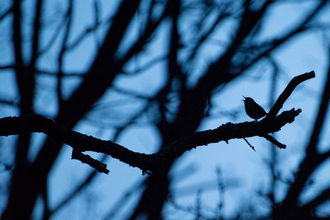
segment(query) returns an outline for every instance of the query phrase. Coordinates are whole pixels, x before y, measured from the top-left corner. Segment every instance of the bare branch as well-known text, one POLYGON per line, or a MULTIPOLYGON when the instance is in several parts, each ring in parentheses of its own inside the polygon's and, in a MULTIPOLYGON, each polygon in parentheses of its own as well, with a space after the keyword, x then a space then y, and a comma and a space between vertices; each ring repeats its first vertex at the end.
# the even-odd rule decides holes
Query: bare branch
POLYGON ((0 66, 0 70, 11 69, 15 68, 15 65, 13 64, 8 64, 10 65, 6 65, 0 66))
MULTIPOLYGON (((274 214, 284 213, 288 210, 293 210, 298 208, 297 202, 302 191, 305 186, 308 179, 318 166, 324 162, 329 157, 329 153, 321 154, 317 151, 316 147, 318 142, 320 133, 323 126, 325 114, 328 108, 329 103, 330 99, 330 69, 329 67, 328 72, 327 80, 325 84, 325 88, 323 92, 322 101, 320 105, 312 134, 308 145, 306 151, 306 155, 300 165, 299 170, 294 181, 290 187, 288 191, 287 195, 279 207, 275 210, 274 214)), ((314 74, 312 70, 312 72, 306 74, 314 74)), ((302 79, 303 79, 308 76, 303 76, 302 79)))
POLYGON ((76 159, 79 160, 83 163, 85 163, 96 169, 98 172, 107 174, 110 172, 108 171, 110 170, 106 169, 107 165, 95 159, 94 159, 88 155, 83 154, 80 152, 74 149, 73 148, 72 155, 72 159, 76 159))
POLYGON ((267 115, 265 119, 265 120, 269 118, 270 117, 275 117, 279 111, 282 107, 284 103, 291 94, 296 87, 297 86, 302 82, 304 81, 315 77, 315 75, 314 71, 309 72, 304 74, 302 74, 293 78, 282 93, 277 100, 267 115))
POLYGON ((245 141, 250 147, 254 152, 255 150, 255 148, 250 144, 246 138, 243 138, 245 141))
POLYGON ((263 137, 275 145, 281 149, 285 149, 286 147, 287 146, 279 142, 273 137, 267 134, 268 135, 264 135, 261 137, 263 137))
POLYGON ((57 90, 56 88, 57 94, 58 108, 60 109, 63 103, 62 87, 63 69, 64 57, 67 50, 66 51, 66 46, 68 42, 69 36, 71 30, 72 20, 72 13, 73 1, 71 0, 69 2, 68 11, 66 17, 67 23, 65 29, 64 36, 63 38, 61 47, 60 52, 57 59, 58 59, 58 70, 59 72, 57 76, 57 90))
MULTIPOLYGON (((120 145, 116 144, 111 141, 105 141, 73 131, 51 120, 39 115, 34 115, 18 117, 9 117, 0 119, 0 136, 4 136, 18 134, 24 134, 34 132, 42 132, 59 140, 60 141, 69 145, 74 149, 72 156, 73 159, 78 159, 85 163, 87 163, 101 172, 107 173, 106 165, 80 153, 86 151, 92 151, 106 154, 118 159, 134 167, 138 167, 145 172, 160 169, 173 162, 176 158, 180 157, 183 153, 199 146, 206 145, 223 141, 227 142, 231 139, 243 138, 255 136, 261 136, 272 142, 277 144, 281 149, 285 147, 266 134, 278 131, 286 124, 293 122, 295 118, 302 110, 291 109, 290 111, 285 111, 276 117, 269 117, 258 122, 248 122, 236 124, 231 123, 227 123, 213 130, 197 132, 168 144, 155 154, 146 154, 134 152, 120 145)), ((314 71, 295 77, 289 84, 280 97, 272 109, 277 108, 277 104, 281 106, 297 85, 315 75, 314 71)))
MULTIPOLYGON (((279 131, 282 126, 293 121, 294 117, 300 113, 300 109, 296 110, 291 110, 290 113, 284 112, 276 118, 265 121, 255 122, 248 122, 236 124, 230 123, 225 124, 213 130, 197 132, 182 139, 173 142, 164 147, 157 153, 148 155, 146 154, 134 152, 126 148, 111 141, 105 141, 76 132, 56 123, 51 120, 39 115, 34 115, 18 117, 8 117, 0 119, 0 136, 6 136, 16 134, 21 134, 33 132, 42 132, 59 140, 69 145, 76 150, 81 152, 88 151, 92 151, 106 154, 118 159, 132 166, 137 167, 144 171, 151 171, 162 168, 184 153, 198 146, 206 145, 237 138, 242 138, 256 136, 261 136, 264 134, 279 131)), ((80 160, 87 163, 93 167, 98 166, 99 171, 106 172, 104 165, 95 163, 94 159, 92 163, 90 158, 86 158, 86 156, 78 155, 80 160)), ((77 159, 76 154, 72 158, 77 159)))
POLYGON ((12 12, 13 8, 12 5, 10 8, 1 15, 0 16, 0 21, 1 21, 8 15, 12 12))

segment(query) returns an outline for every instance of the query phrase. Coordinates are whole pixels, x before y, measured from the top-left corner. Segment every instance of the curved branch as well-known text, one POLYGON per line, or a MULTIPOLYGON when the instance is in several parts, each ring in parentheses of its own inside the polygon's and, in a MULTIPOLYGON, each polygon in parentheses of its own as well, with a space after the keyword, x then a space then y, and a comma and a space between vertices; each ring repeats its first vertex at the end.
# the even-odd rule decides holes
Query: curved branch
POLYGON ((284 103, 291 94, 296 87, 297 86, 304 81, 315 77, 315 73, 316 72, 312 71, 297 76, 293 78, 282 93, 277 100, 267 115, 266 118, 275 117, 279 111, 282 107, 284 103))

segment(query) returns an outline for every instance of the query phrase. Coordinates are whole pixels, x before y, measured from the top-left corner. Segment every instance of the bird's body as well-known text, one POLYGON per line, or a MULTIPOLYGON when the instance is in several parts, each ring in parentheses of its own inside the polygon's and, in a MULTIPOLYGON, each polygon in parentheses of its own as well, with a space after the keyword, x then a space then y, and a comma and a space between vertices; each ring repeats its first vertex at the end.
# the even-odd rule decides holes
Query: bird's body
POLYGON ((253 119, 257 120, 256 121, 260 118, 266 115, 267 114, 263 108, 255 102, 252 98, 242 96, 246 99, 242 101, 244 101, 246 114, 253 119))

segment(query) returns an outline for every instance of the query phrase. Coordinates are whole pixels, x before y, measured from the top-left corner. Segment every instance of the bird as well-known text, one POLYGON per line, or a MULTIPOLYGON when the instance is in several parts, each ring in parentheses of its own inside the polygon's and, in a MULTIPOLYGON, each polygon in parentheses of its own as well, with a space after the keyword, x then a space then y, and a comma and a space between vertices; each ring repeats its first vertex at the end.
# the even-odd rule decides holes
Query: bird
POLYGON ((267 114, 263 108, 255 102, 252 98, 243 96, 245 100, 241 100, 244 101, 246 114, 251 118, 256 120, 254 121, 256 121, 266 115, 268 115, 267 114))

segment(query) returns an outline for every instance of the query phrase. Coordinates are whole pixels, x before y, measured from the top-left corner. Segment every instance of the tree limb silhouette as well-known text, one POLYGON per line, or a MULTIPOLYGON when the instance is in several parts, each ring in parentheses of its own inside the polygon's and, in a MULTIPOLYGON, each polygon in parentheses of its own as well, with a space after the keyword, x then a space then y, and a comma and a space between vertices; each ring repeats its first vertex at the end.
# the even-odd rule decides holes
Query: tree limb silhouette
MULTIPOLYGON (((268 116, 259 122, 227 123, 222 125, 215 129, 197 132, 175 141, 168 144, 158 152, 153 154, 147 154, 135 152, 130 150, 125 147, 115 143, 110 140, 106 141, 71 130, 51 120, 40 115, 32 115, 17 117, 8 117, 0 119, 0 135, 4 136, 29 133, 34 132, 41 132, 57 139, 73 148, 72 159, 77 159, 88 164, 100 172, 107 173, 106 165, 81 152, 90 151, 107 154, 131 166, 140 168, 144 172, 151 172, 155 170, 160 169, 171 163, 185 152, 202 145, 206 145, 223 141, 227 142, 231 139, 236 139, 257 136, 261 136, 274 143, 280 148, 285 148, 285 145, 279 143, 273 138, 269 138, 269 133, 277 132, 285 125, 294 121, 295 117, 299 115, 301 111, 300 109, 292 109, 284 112, 275 117, 268 116)), ((315 76, 314 71, 293 78, 270 111, 274 112, 278 111, 297 85, 302 82, 315 76)))

